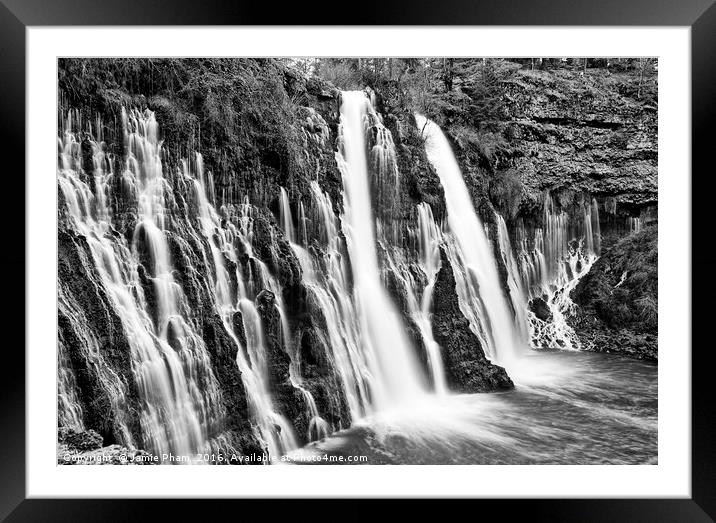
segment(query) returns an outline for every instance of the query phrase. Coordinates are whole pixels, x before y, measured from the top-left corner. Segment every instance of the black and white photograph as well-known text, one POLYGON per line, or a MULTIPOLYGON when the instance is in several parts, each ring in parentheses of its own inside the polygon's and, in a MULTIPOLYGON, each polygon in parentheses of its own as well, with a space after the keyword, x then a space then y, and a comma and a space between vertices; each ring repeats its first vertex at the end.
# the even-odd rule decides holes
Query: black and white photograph
POLYGON ((659 59, 655 57, 434 57, 119 58, 57 58, 57 465, 658 465, 658 179, 659 59))

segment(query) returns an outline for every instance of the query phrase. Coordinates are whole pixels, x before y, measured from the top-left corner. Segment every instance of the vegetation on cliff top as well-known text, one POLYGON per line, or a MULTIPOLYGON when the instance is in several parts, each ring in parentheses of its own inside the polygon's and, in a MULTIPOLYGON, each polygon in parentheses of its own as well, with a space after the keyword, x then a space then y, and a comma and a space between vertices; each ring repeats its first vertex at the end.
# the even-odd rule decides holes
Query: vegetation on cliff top
POLYGON ((119 144, 118 125, 122 107, 148 108, 155 111, 164 140, 170 146, 166 153, 184 156, 194 150, 203 152, 205 169, 214 172, 217 186, 230 185, 238 188, 240 194, 249 194, 252 201, 268 205, 276 195, 271 192, 279 185, 290 187, 316 175, 315 167, 304 163, 305 141, 300 129, 312 125, 300 98, 321 97, 321 87, 306 81, 298 88, 291 81, 291 70, 281 60, 267 59, 198 58, 175 59, 147 58, 109 59, 60 59, 58 77, 62 104, 70 108, 82 108, 88 118, 100 116, 104 125, 104 138, 119 144))
MULTIPOLYGON (((262 59, 156 59, 132 58, 128 59, 60 59, 59 86, 63 102, 70 107, 83 107, 103 116, 110 139, 122 106, 148 107, 156 112, 164 138, 175 154, 185 155, 190 150, 202 150, 206 169, 213 171, 218 187, 231 184, 257 204, 274 205, 277 184, 306 195, 303 179, 317 179, 340 207, 340 179, 331 154, 326 155, 320 173, 304 161, 305 142, 300 129, 315 130, 310 110, 317 109, 334 135, 337 128, 337 89, 373 88, 378 95, 379 110, 387 115, 398 115, 403 123, 417 110, 439 123, 452 141, 477 206, 489 200, 507 219, 539 207, 541 191, 570 186, 596 194, 619 195, 627 202, 648 202, 654 199, 656 168, 656 61, 649 59, 468 59, 464 58, 262 59)), ((488 222, 491 209, 481 213, 488 222)))
MULTIPOLYGON (((656 201, 656 129, 657 61, 649 58, 537 58, 515 59, 449 58, 322 58, 289 60, 290 64, 308 75, 315 75, 343 89, 359 89, 370 85, 378 94, 379 108, 383 113, 417 111, 436 121, 450 138, 478 208, 488 200, 508 219, 541 207, 541 193, 546 190, 571 188, 606 196, 618 196, 620 202, 642 205, 656 201)), ((487 208, 480 214, 488 221, 491 210, 487 208)))

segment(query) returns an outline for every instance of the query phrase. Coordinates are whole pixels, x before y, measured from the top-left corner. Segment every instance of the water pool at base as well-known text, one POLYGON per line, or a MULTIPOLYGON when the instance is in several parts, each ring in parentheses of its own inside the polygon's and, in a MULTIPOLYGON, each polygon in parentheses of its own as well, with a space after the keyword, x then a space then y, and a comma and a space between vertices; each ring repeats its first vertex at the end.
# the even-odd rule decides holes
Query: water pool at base
POLYGON ((565 351, 533 351, 509 371, 515 382, 515 389, 508 392, 437 397, 428 404, 423 400, 412 408, 389 411, 358 421, 354 426, 292 453, 291 458, 307 463, 324 464, 349 463, 348 457, 367 456, 357 464, 657 464, 657 364, 608 354, 565 351))

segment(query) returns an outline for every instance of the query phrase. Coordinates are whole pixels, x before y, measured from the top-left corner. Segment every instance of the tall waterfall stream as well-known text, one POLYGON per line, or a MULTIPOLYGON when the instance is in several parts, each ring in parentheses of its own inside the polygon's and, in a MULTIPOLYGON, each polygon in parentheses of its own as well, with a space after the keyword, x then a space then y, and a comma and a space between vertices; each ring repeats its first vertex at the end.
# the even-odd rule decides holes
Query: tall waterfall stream
MULTIPOLYGON (((213 331, 225 331, 225 345, 232 347, 246 399, 247 427, 267 453, 299 460, 316 455, 368 455, 370 463, 653 463, 656 459, 656 365, 583 350, 567 319, 574 306, 568 294, 600 255, 599 207, 596 201, 585 201, 582 215, 572 218, 545 194, 541 229, 518 223, 511 237, 505 218, 496 212, 491 228, 479 216, 449 141, 438 125, 420 115, 415 116, 429 160, 445 192, 446 217, 437 221, 429 204, 416 203, 412 219, 397 224, 386 210, 403 190, 393 137, 365 91, 341 92, 340 123, 334 152, 343 184, 340 211, 316 180, 309 182, 310 201, 295 199, 288 188, 280 187, 276 234, 282 235, 301 268, 301 285, 317 326, 313 349, 321 346, 335 391, 328 400, 295 327, 283 283, 255 250, 256 209, 247 197, 216 195, 214 174, 205 170, 201 153, 191 151, 175 170, 167 168, 155 114, 127 109, 122 113, 123 155, 119 162, 103 143, 99 123, 80 122, 72 111, 65 117, 58 140, 58 179, 61 206, 75 240, 85 246, 94 284, 111 312, 89 308, 60 280, 58 309, 74 336, 72 349, 91 362, 114 414, 107 429, 118 443, 159 454, 198 455, 203 452, 231 452, 239 443, 230 436, 226 378, 216 374, 216 350, 206 342, 206 328, 191 304, 203 299, 203 316, 218 318, 213 331), (446 261, 452 270, 459 307, 488 361, 505 368, 516 386, 512 391, 459 395, 450 390, 447 365, 432 325, 435 286, 446 261), (116 327, 126 335, 135 390, 104 359, 99 334, 86 327, 90 314, 117 316, 116 327), (288 411, 273 386, 277 379, 272 358, 277 345, 289 360, 287 379, 300 412, 288 411), (535 316, 527 302, 541 298, 551 312, 549 322, 535 316), (278 338, 266 330, 266 315, 276 311, 278 338), (176 254, 191 250, 193 267, 182 273, 187 261, 176 254), (346 412, 342 417, 325 412, 325 401, 346 412), (118 232, 127 219, 136 224, 130 234, 118 232), (92 174, 87 174, 86 157, 91 158, 92 174), (506 270, 506 282, 501 282, 500 265, 506 270)), ((70 348, 64 340, 59 346, 58 411, 60 426, 89 430, 77 393, 79 377, 71 371, 70 348)))

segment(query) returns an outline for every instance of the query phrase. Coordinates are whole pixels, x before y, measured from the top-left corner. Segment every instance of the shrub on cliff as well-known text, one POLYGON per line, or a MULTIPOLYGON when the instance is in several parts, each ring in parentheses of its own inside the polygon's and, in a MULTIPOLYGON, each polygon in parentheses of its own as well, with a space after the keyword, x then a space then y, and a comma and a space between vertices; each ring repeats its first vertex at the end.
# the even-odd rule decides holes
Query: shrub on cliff
POLYGON ((202 151, 205 169, 214 173, 216 186, 230 183, 257 203, 266 203, 273 196, 265 194, 274 185, 292 186, 292 181, 308 171, 309 166, 304 165, 304 139, 300 131, 305 117, 301 116, 301 105, 289 94, 287 84, 288 66, 278 59, 191 58, 181 59, 132 58, 128 59, 73 59, 60 59, 58 77, 62 103, 66 108, 81 108, 87 120, 99 115, 105 126, 104 140, 121 143, 118 125, 121 108, 134 106, 155 111, 166 146, 165 152, 175 160, 193 150, 202 151))
POLYGON ((641 231, 624 238, 618 242, 601 257, 573 291, 572 298, 579 305, 586 309, 591 310, 610 328, 618 328, 629 327, 639 331, 657 333, 657 295, 658 291, 657 242, 657 226, 648 226, 641 231))
POLYGON ((571 320, 587 347, 599 351, 616 352, 647 359, 657 359, 658 311, 658 258, 657 225, 651 225, 620 240, 598 259, 572 292, 570 296, 579 307, 576 316, 571 320))

